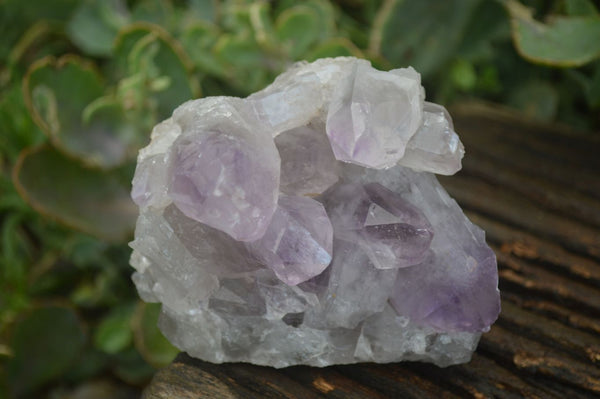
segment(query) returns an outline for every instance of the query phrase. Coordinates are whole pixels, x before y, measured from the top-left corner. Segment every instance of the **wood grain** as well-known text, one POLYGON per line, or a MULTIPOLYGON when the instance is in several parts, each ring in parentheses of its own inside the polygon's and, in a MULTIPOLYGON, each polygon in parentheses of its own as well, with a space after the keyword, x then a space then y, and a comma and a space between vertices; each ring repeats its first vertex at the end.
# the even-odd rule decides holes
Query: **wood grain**
POLYGON ((488 241, 497 254, 502 295, 502 312, 496 324, 483 337, 471 363, 443 369, 424 363, 360 364, 322 368, 294 367, 278 370, 246 364, 213 365, 182 354, 169 366, 158 372, 143 394, 146 399, 171 398, 506 398, 577 398, 600 397, 600 135, 580 133, 566 128, 531 123, 507 111, 483 104, 465 104, 452 110, 456 127, 467 150, 463 170, 454 176, 439 179, 474 222, 486 230, 488 241))

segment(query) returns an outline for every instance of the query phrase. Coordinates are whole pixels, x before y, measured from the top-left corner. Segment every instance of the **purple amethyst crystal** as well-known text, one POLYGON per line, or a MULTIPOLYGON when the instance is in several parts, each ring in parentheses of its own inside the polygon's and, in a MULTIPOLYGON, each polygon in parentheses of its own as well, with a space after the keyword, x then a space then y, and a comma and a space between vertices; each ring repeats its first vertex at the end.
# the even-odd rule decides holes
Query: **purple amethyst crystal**
POLYGON ((429 361, 442 366, 468 361, 482 333, 488 330, 500 311, 496 260, 483 231, 469 221, 432 174, 451 174, 460 169, 464 149, 443 106, 425 102, 419 74, 411 68, 380 72, 364 60, 344 57, 297 63, 266 88, 246 98, 212 97, 187 102, 176 109, 171 117, 154 128, 149 145, 140 151, 131 195, 140 209, 131 259, 136 287, 144 301, 163 303, 159 327, 173 344, 195 357, 214 362, 242 361, 278 367, 300 364, 319 366, 367 361, 386 362, 409 360, 429 361))
MULTIPOLYGON (((260 134, 252 128, 263 128, 257 121, 239 116, 239 120, 234 120, 222 126, 193 126, 193 120, 196 116, 191 110, 179 108, 175 120, 193 119, 185 123, 189 126, 175 141, 170 149, 171 167, 171 176, 169 188, 169 195, 175 205, 188 217, 225 232, 240 241, 252 241, 262 237, 275 211, 279 182, 279 172, 280 159, 273 141, 266 133, 260 134)), ((233 119, 237 110, 228 104, 211 111, 221 112, 233 119)))
POLYGON ((417 267, 403 269, 399 272, 390 302, 397 313, 408 318, 418 324, 430 326, 440 331, 465 331, 472 332, 487 331, 490 325, 495 321, 500 310, 500 301, 496 291, 498 282, 495 255, 488 246, 482 246, 469 250, 470 257, 467 261, 468 273, 454 273, 442 267, 451 267, 451 262, 443 258, 452 254, 429 252, 428 257, 417 267), (428 282, 422 287, 415 286, 414 281, 428 282))
POLYGON ((361 247, 368 256, 376 268, 383 269, 405 267, 419 264, 424 258, 433 236, 432 227, 421 211, 417 208, 403 199, 397 194, 376 183, 363 184, 351 183, 344 183, 336 186, 324 194, 323 199, 335 229, 336 237, 350 241, 361 247))
POLYGON ((255 256, 274 272, 280 280, 289 285, 296 285, 321 273, 331 263, 333 232, 332 225, 323 207, 319 202, 307 197, 280 196, 278 207, 264 236, 257 241, 247 244, 255 256))

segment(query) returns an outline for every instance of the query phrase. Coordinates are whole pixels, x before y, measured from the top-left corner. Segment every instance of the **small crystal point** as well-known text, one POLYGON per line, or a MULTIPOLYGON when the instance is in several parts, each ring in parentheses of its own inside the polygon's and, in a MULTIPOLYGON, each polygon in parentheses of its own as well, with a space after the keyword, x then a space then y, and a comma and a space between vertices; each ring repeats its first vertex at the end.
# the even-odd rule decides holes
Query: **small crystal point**
POLYGON ((399 160, 398 164, 409 167, 415 170, 432 172, 447 175, 451 175, 462 169, 461 160, 464 155, 464 147, 454 129, 452 119, 447 111, 443 106, 425 101, 424 106, 424 119, 421 127, 408 143, 405 155, 399 160))
POLYGON ((167 173, 169 161, 168 156, 169 149, 173 142, 181 133, 180 127, 170 118, 154 126, 151 135, 151 143, 140 151, 138 156, 136 168, 132 184, 132 190, 131 195, 133 200, 141 209, 150 206, 157 209, 163 208, 171 203, 167 195, 168 179, 167 173))
POLYGON ((419 204, 419 209, 435 229, 435 233, 423 261, 416 266, 399 269, 395 286, 390 298, 390 302, 399 315, 410 319, 413 323, 440 331, 466 331, 474 333, 486 330, 498 316, 500 309, 500 300, 496 259, 494 253, 486 243, 484 231, 470 222, 457 204, 448 194, 432 174, 413 171, 399 166, 386 171, 360 171, 353 169, 346 178, 380 184, 399 194, 402 198, 414 204, 419 204))
POLYGON ((309 279, 321 273, 331 262, 333 234, 333 228, 321 203, 307 197, 280 196, 278 207, 264 236, 260 240, 247 244, 257 258, 274 271, 277 276, 288 285, 296 285, 309 279))
POLYGON ((336 236, 355 242, 368 254, 375 267, 382 269, 386 269, 411 266, 420 263, 424 258, 433 236, 433 230, 427 219, 420 210, 380 184, 376 183, 371 183, 363 185, 358 183, 345 183, 334 187, 323 195, 323 199, 334 226, 336 236))
POLYGON ((408 141, 418 130, 422 122, 423 106, 422 89, 420 83, 420 76, 411 68, 407 70, 399 70, 395 73, 388 73, 376 70, 367 61, 357 60, 348 74, 341 79, 333 94, 333 98, 328 110, 326 130, 335 156, 339 160, 377 169, 387 168, 395 165, 404 154, 408 141))
POLYGON ((497 290, 496 257, 489 247, 474 248, 467 259, 466 271, 453 274, 444 268, 449 266, 447 259, 439 259, 453 255, 449 253, 430 253, 427 259, 418 267, 403 269, 399 272, 393 294, 390 299, 390 303, 399 314, 409 317, 414 323, 432 327, 440 331, 453 331, 486 332, 496 319, 500 311, 500 300, 497 290), (411 284, 412 281, 420 281, 424 283, 424 287, 418 288, 411 284), (435 275, 437 281, 432 281, 435 275))

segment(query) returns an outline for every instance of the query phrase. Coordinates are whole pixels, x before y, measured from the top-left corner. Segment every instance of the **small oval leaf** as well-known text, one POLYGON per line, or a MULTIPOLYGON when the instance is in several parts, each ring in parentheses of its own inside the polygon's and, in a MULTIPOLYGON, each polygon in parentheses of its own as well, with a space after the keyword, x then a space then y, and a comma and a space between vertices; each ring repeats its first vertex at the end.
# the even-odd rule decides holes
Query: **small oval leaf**
POLYGON ((144 93, 144 103, 150 103, 154 102, 156 107, 156 123, 169 117, 177 106, 200 95, 199 84, 191 73, 193 66, 181 45, 164 30, 158 26, 146 23, 136 23, 129 26, 120 32, 115 42, 114 57, 116 69, 121 78, 125 76, 142 76, 142 85, 134 88, 137 94, 144 93), (167 76, 170 84, 162 90, 153 92, 150 90, 153 80, 167 76))
POLYGON ((117 307, 110 312, 102 321, 96 330, 94 336, 94 343, 97 348, 108 354, 115 354, 125 349, 131 344, 133 336, 130 324, 132 315, 135 308, 132 304, 125 304, 117 307))
POLYGON ((126 4, 123 0, 110 0, 106 1, 86 1, 81 3, 73 15, 67 26, 67 33, 72 41, 81 49, 88 54, 96 56, 107 56, 111 54, 113 43, 119 29, 129 21, 129 15, 126 4))
POLYGON ((161 308, 160 304, 140 302, 140 300, 133 320, 134 340, 135 346, 146 361, 155 367, 160 368, 169 364, 180 351, 170 343, 162 334, 157 326, 161 308))
POLYGON ((444 1, 432 0, 411 1, 387 0, 383 4, 376 16, 371 34, 369 47, 372 53, 383 55, 394 67, 411 65, 425 77, 430 76, 441 68, 454 56, 466 34, 465 30, 472 18, 480 0, 448 0, 444 1))
POLYGON ((130 184, 120 179, 118 173, 108 173, 98 170, 88 169, 61 154, 48 145, 26 150, 21 154, 15 166, 13 180, 21 196, 37 211, 71 227, 107 240, 118 241, 129 239, 137 214, 137 209, 129 197, 130 184))
POLYGON ((279 39, 287 48, 289 53, 293 59, 296 59, 309 49, 311 45, 316 42, 320 35, 319 17, 313 9, 303 6, 296 6, 287 9, 277 18, 276 25, 276 33, 279 39))
POLYGON ((78 357, 84 345, 85 339, 83 328, 74 311, 67 307, 51 306, 36 309, 23 320, 16 325, 12 335, 11 346, 14 351, 14 356, 7 363, 7 375, 14 396, 18 397, 34 391, 44 384, 65 372, 78 357))
POLYGON ((591 0, 564 0, 565 10, 568 15, 574 16, 577 15, 583 16, 586 15, 594 15, 598 14, 598 11, 591 0))
POLYGON ((600 57, 600 17, 596 15, 567 17, 559 16, 553 17, 547 25, 533 19, 531 11, 516 0, 510 0, 505 3, 511 16, 512 33, 515 46, 523 57, 533 62, 560 67, 573 67, 583 65, 595 59, 600 57))
POLYGON ((223 75, 224 67, 215 56, 212 51, 213 48, 221 34, 217 26, 205 21, 198 21, 192 26, 186 29, 180 39, 182 44, 190 58, 200 71, 214 75, 219 76, 223 75))
POLYGON ((104 89, 102 80, 92 64, 78 57, 67 55, 58 59, 47 57, 32 65, 24 79, 23 91, 26 103, 35 121, 50 138, 55 147, 72 157, 78 158, 87 165, 108 168, 120 165, 136 153, 141 141, 140 137, 148 136, 137 134, 137 140, 130 140, 132 125, 125 120, 122 110, 116 113, 113 106, 109 119, 106 113, 101 117, 92 119, 84 117, 86 108, 102 96, 104 89))
POLYGON ((257 44, 250 38, 236 36, 229 34, 223 34, 220 38, 213 50, 220 61, 223 63, 231 66, 247 68, 254 67, 259 67, 263 64, 264 58, 261 50, 257 44))

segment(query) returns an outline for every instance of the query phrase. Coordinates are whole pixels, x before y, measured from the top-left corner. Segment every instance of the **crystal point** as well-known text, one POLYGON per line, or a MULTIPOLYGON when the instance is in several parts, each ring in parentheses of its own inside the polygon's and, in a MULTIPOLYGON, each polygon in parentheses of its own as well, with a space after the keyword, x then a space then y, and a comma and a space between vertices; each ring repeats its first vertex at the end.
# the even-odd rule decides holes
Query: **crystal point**
POLYGON ((333 223, 337 237, 343 238, 360 246, 377 268, 385 269, 412 266, 420 263, 424 258, 433 236, 433 231, 431 225, 421 211, 395 193, 376 183, 364 184, 346 183, 338 185, 324 194, 323 199, 333 223))
POLYGON ((372 68, 368 62, 358 60, 353 66, 349 73, 341 79, 334 92, 327 116, 327 124, 326 128, 335 156, 339 160, 379 169, 394 166, 404 154, 409 139, 416 133, 422 122, 423 104, 421 93, 420 76, 412 69, 398 73, 386 73, 372 68))
POLYGON ((313 199, 305 197, 280 196, 278 207, 265 234, 260 240, 253 242, 248 245, 256 256, 268 267, 285 283, 289 285, 296 285, 321 273, 331 263, 333 231, 330 221, 322 205, 313 199))
POLYGON ((446 175, 452 175, 461 169, 461 160, 464 155, 464 147, 454 129, 452 119, 447 111, 443 106, 425 101, 424 106, 424 117, 423 124, 417 132, 410 140, 407 145, 407 150, 404 156, 399 160, 398 164, 409 167, 415 170, 426 171, 446 175))

